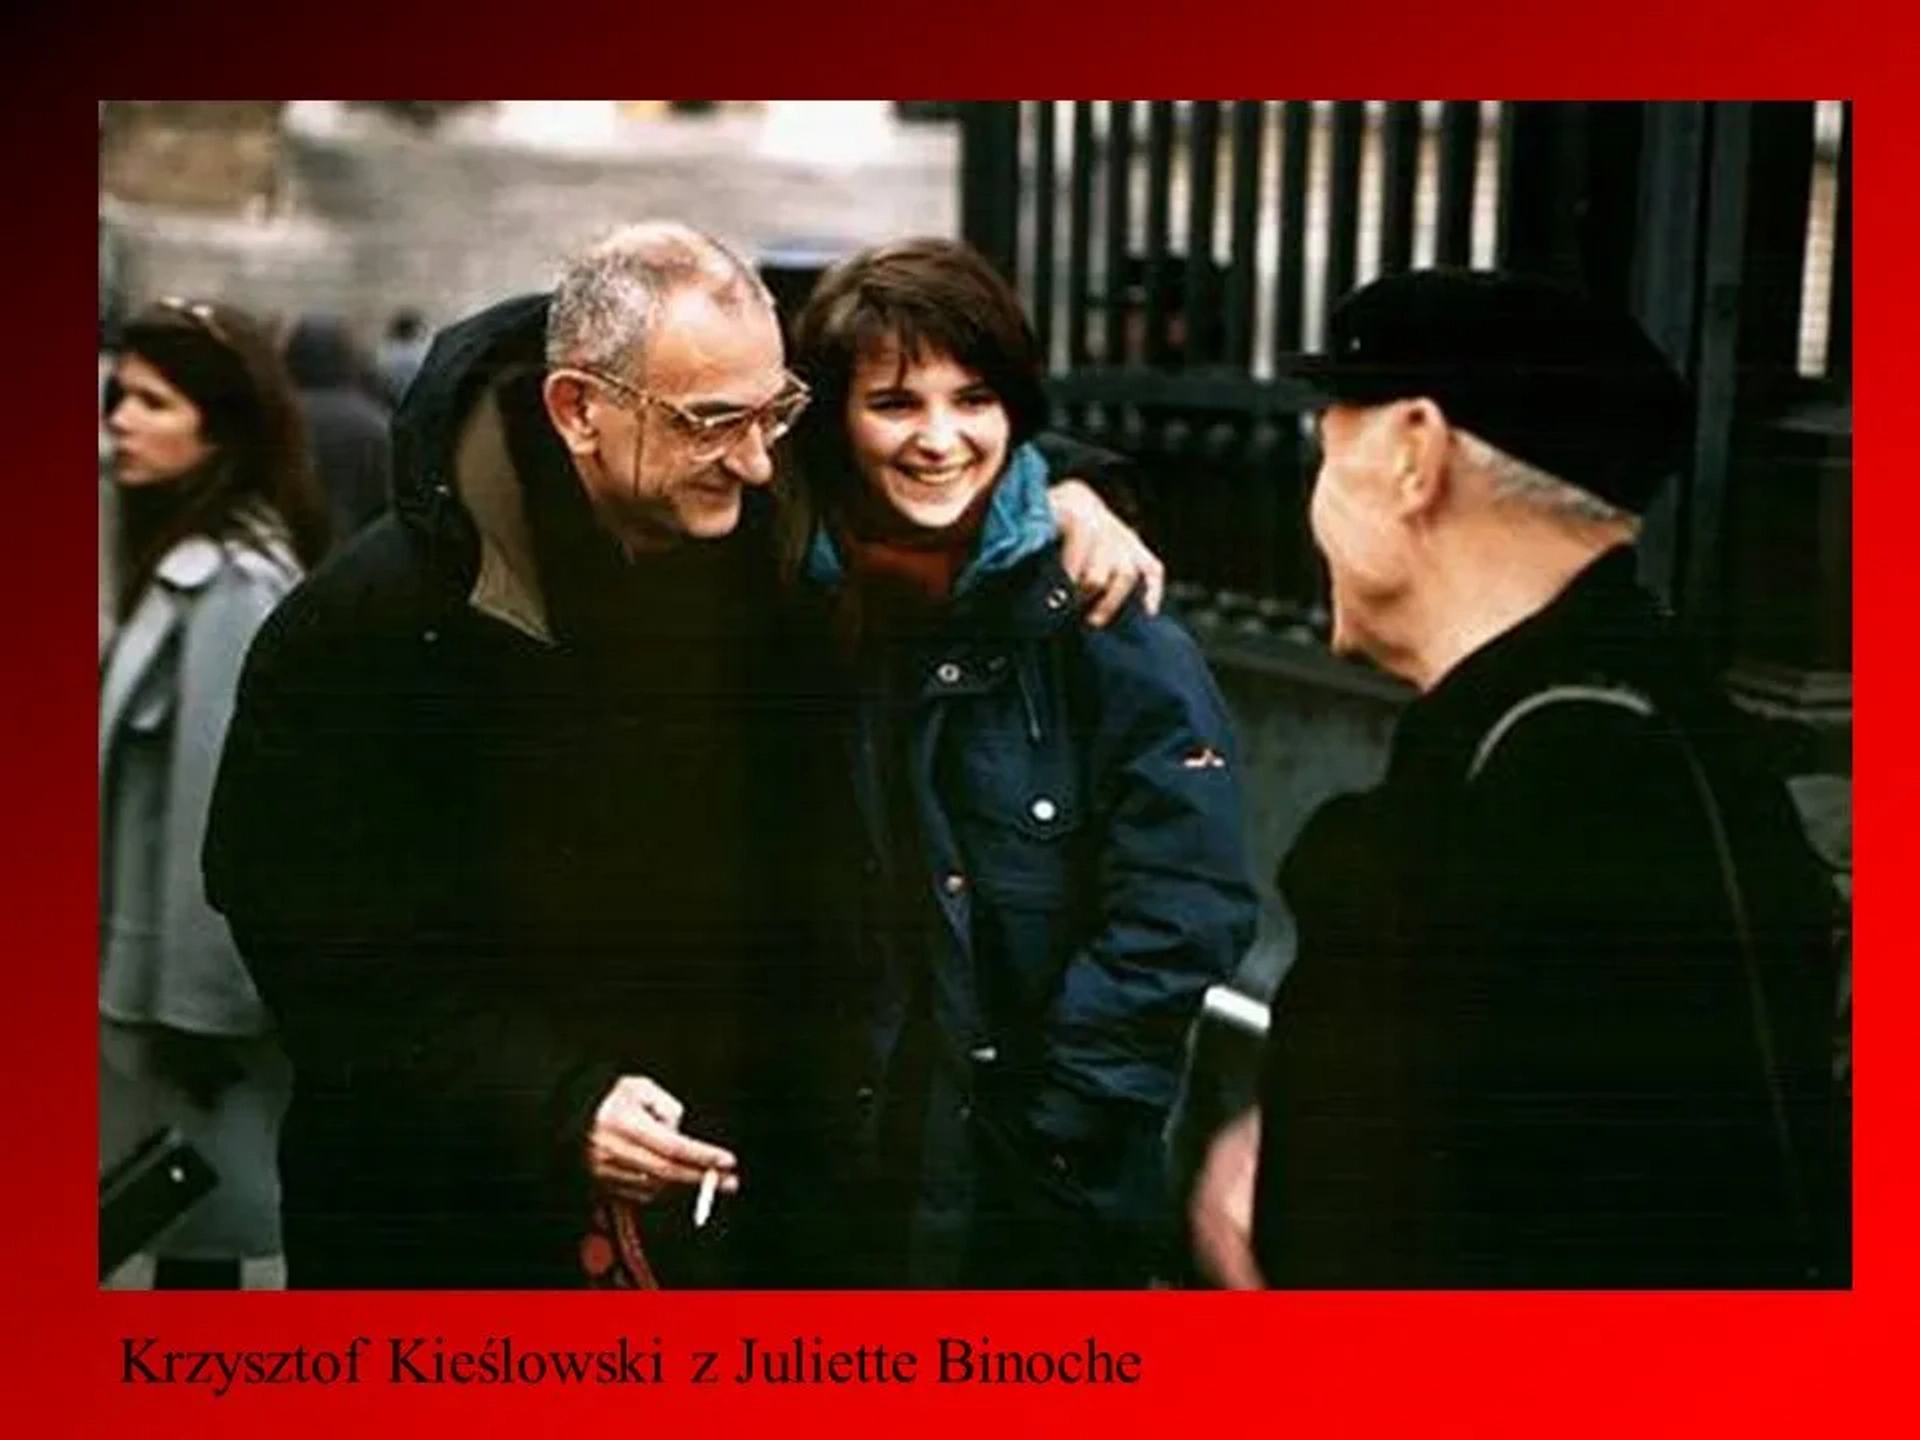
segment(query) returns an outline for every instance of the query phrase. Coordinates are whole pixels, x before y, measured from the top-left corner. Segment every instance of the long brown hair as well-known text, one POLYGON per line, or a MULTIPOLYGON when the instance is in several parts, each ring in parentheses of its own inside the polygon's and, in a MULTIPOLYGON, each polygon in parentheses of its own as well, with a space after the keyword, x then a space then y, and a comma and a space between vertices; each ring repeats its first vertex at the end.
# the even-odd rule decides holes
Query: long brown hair
MULTIPOLYGON (((119 538, 123 574, 117 605, 122 618, 131 610, 166 551, 190 534, 217 536, 231 528, 238 510, 248 499, 266 504, 285 525, 294 554, 310 569, 324 554, 330 534, 326 505, 315 476, 297 395, 277 350, 263 327, 246 312, 222 303, 169 300, 143 307, 122 329, 117 350, 146 360, 198 408, 202 435, 215 451, 198 473, 166 486, 166 505, 133 518, 125 505, 119 538)), ((120 401, 119 387, 110 384, 104 406, 109 417, 120 401)))

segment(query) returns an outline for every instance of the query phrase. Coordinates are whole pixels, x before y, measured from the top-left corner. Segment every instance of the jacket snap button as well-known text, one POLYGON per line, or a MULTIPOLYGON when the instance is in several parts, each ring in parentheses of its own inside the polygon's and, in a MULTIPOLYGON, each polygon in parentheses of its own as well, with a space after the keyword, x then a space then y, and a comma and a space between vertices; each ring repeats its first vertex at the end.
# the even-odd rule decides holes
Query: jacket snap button
POLYGON ((997 1047, 991 1044, 984 1044, 971 1048, 970 1057, 974 1062, 982 1064, 990 1064, 996 1062, 998 1057, 997 1047))
POLYGON ((424 642, 430 644, 437 642, 440 633, 435 629, 429 628, 424 631, 422 637, 424 642))
POLYGON ((1030 806, 1030 814, 1034 819, 1043 823, 1051 822, 1057 817, 1058 807, 1050 798, 1041 797, 1034 800, 1030 806))
POLYGON ((1070 597, 1065 589, 1057 587, 1048 591, 1045 597, 1045 605, 1050 610, 1057 611, 1065 607, 1070 597))
POLYGON ((854 1099, 861 1108, 868 1108, 874 1103, 876 1093, 874 1087, 863 1085, 856 1090, 854 1099))
POLYGON ((945 876, 943 882, 943 889, 950 895, 958 895, 966 889, 966 878, 958 872, 952 872, 945 876))
POLYGON ((958 682, 961 677, 961 669, 958 664, 951 662, 943 662, 937 668, 935 673, 937 680, 941 683, 950 685, 958 682))

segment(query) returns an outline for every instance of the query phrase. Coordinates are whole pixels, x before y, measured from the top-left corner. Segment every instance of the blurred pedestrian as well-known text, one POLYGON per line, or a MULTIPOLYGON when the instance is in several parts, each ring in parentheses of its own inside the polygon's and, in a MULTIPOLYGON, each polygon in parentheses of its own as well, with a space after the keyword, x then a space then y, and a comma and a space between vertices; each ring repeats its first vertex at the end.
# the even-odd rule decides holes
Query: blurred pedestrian
POLYGON ((332 316, 305 315, 296 322, 285 342, 286 367, 298 389, 315 470, 328 499, 334 542, 340 544, 387 511, 390 483, 389 416, 362 385, 363 361, 344 321, 332 316))
POLYGON ((115 630, 102 667, 98 750, 102 849, 99 1001, 104 1069, 125 1088, 112 1092, 179 1127, 219 1172, 220 1183, 163 1242, 154 1274, 157 1287, 230 1288, 239 1284, 240 1260, 280 1251, 275 1152, 289 1078, 272 1023, 224 922, 204 899, 199 860, 212 786, 244 656, 257 628, 325 545, 326 517, 313 482, 294 393, 269 340, 249 317, 227 306, 165 301, 134 313, 123 328, 104 401, 117 503, 115 630))
POLYGON ((1686 386, 1630 318, 1554 283, 1495 272, 1424 271, 1374 282, 1335 308, 1326 357, 1304 369, 1323 392, 1311 527, 1331 571, 1335 649, 1368 658, 1416 686, 1379 789, 1331 801, 1310 820, 1284 863, 1280 885, 1299 926, 1299 954, 1276 1000, 1261 1102, 1217 1139, 1193 1200, 1201 1264, 1221 1283, 1316 1287, 1774 1287, 1837 1279, 1845 1180, 1835 1160, 1831 1063, 1835 997, 1827 889, 1780 783, 1764 771, 1711 667, 1635 578, 1637 517, 1684 454, 1691 416, 1686 386))
POLYGON ((390 409, 397 409, 428 352, 431 338, 424 317, 416 308, 409 306, 396 310, 390 319, 376 352, 375 373, 380 391, 390 409))

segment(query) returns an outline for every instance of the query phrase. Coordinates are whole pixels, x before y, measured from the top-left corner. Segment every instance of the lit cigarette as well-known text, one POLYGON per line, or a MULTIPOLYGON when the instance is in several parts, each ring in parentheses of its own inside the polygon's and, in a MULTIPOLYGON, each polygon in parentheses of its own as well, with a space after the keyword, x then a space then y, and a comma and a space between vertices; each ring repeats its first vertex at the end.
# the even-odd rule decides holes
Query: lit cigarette
POLYGON ((710 1218, 717 1193, 719 1178, 718 1170, 710 1168, 704 1173, 696 1199, 693 1215, 693 1222, 696 1228, 704 1227, 710 1218))

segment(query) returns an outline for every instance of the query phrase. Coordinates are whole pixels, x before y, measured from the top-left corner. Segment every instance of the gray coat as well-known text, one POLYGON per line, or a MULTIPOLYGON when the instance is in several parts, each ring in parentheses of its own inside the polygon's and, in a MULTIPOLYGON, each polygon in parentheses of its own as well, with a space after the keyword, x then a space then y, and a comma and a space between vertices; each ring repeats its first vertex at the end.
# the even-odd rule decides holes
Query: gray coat
POLYGON ((273 1023, 221 918, 205 901, 199 861, 214 774, 231 715, 241 666, 256 630, 301 574, 280 524, 264 509, 243 511, 237 529, 222 541, 192 536, 168 552, 104 658, 98 741, 101 858, 99 989, 103 1063, 102 1130, 128 1133, 162 1122, 178 1125, 210 1155, 223 1183, 166 1243, 166 1252, 210 1256, 271 1253, 279 1247, 274 1151, 287 1085, 286 1066, 272 1040, 273 1023), (197 1074, 223 1074, 233 1081, 211 1097, 182 1086, 177 1057, 191 1052, 197 1074))

